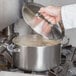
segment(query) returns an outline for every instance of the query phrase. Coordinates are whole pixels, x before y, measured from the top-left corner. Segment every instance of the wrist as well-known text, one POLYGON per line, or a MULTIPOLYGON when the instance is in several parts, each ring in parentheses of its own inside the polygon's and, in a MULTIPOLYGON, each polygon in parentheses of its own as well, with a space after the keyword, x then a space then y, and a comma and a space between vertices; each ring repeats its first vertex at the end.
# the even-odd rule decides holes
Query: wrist
POLYGON ((61 7, 58 7, 58 11, 59 17, 59 22, 63 21, 62 20, 61 11, 61 7))

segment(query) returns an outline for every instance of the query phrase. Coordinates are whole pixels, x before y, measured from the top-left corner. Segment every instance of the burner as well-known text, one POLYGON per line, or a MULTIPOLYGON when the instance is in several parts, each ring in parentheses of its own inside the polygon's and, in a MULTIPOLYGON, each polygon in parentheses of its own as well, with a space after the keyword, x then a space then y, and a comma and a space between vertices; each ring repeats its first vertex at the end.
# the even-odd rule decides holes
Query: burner
POLYGON ((30 74, 31 76, 31 74, 43 76, 56 76, 54 70, 50 69, 52 70, 47 71, 43 71, 41 72, 37 71, 33 71, 23 70, 17 68, 13 69, 15 68, 11 69, 8 71, 13 72, 17 72, 26 74, 30 74))
POLYGON ((7 70, 9 66, 8 60, 6 59, 4 55, 0 54, 0 70, 7 70))
POLYGON ((13 72, 22 73, 26 75, 27 74, 29 74, 31 76, 33 73, 35 76, 39 76, 37 75, 42 76, 66 76, 68 71, 72 69, 69 68, 72 67, 76 68, 76 54, 75 49, 76 51, 75 47, 69 46, 64 46, 66 47, 62 47, 61 58, 61 64, 58 66, 52 69, 45 71, 33 71, 23 70, 18 68, 14 66, 9 69, 8 70, 8 71, 13 72))
POLYGON ((62 54, 61 55, 61 65, 64 64, 65 64, 66 60, 66 56, 62 54))

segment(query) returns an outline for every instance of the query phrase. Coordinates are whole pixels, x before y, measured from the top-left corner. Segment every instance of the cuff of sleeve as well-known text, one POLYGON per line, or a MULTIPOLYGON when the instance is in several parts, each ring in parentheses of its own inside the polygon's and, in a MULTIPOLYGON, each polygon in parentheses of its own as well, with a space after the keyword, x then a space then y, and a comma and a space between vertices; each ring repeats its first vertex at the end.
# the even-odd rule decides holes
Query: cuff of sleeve
POLYGON ((72 28, 71 23, 70 13, 69 6, 63 6, 62 5, 61 10, 62 21, 65 29, 71 29, 72 28))

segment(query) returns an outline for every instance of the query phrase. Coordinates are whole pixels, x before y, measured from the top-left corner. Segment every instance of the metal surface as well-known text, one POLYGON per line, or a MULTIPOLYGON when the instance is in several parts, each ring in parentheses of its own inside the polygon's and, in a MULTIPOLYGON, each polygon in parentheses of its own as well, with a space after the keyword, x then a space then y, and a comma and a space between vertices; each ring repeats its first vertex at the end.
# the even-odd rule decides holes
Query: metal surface
POLYGON ((21 4, 23 1, 24 0, 21 0, 21 3, 20 0, 0 0, 0 31, 9 25, 13 24, 14 23, 18 20, 20 16, 21 4))
POLYGON ((26 74, 14 72, 2 71, 0 72, 0 76, 9 76, 7 75, 12 76, 48 76, 46 75, 42 75, 30 74, 26 74))
POLYGON ((50 22, 44 18, 44 16, 39 13, 38 14, 38 9, 39 11, 40 7, 43 7, 41 5, 37 6, 36 4, 31 3, 29 4, 28 2, 28 5, 24 5, 22 11, 23 17, 26 23, 36 32, 40 34, 44 37, 48 38, 49 39, 62 39, 63 38, 65 33, 64 32, 64 28, 63 24, 59 22, 59 23, 52 25, 54 24, 50 24, 52 23, 50 22), (52 30, 49 31, 49 33, 47 33, 47 37, 43 32, 42 34, 42 27, 41 29, 42 25, 42 24, 35 24, 37 23, 33 24, 31 21, 35 18, 33 17, 38 16, 40 17, 47 22, 48 22, 49 25, 47 26, 51 25, 52 26, 52 30), (40 27, 41 31, 41 33, 38 28, 37 29, 38 25, 40 27), (30 9, 30 7, 31 7, 31 8, 30 9), (41 25, 41 28, 40 26, 41 25), (37 27, 36 27, 36 26, 37 26, 37 27))
POLYGON ((76 76, 76 68, 74 67, 73 67, 69 69, 67 73, 67 76, 76 76))
POLYGON ((18 49, 19 52, 15 52, 13 53, 14 61, 14 65, 20 69, 25 70, 40 71, 45 71, 50 69, 60 64, 60 45, 56 45, 58 46, 54 46, 50 47, 51 46, 47 47, 20 47, 19 51, 18 49))
MULTIPOLYGON (((26 45, 22 46, 17 46, 19 47, 15 49, 13 53, 13 55, 14 65, 18 68, 23 70, 36 71, 45 71, 53 68, 54 67, 58 66, 60 63, 60 54, 61 48, 60 44, 52 45, 51 44, 48 46, 32 46, 34 47, 30 46, 24 46, 26 45)), ((16 44, 15 41, 14 43, 16 44)))
MULTIPOLYGON (((72 62, 71 62, 71 60, 70 60, 71 58, 70 57, 71 57, 71 54, 74 52, 74 48, 69 48, 71 52, 71 53, 68 54, 66 58, 66 62, 64 64, 61 64, 61 66, 58 67, 53 69, 53 70, 51 70, 54 74, 56 74, 56 76, 73 76, 73 75, 76 75, 76 69, 75 66, 73 66, 72 62), (62 69, 62 71, 60 71, 62 69), (60 69, 59 68, 60 67, 60 69)), ((29 71, 25 71, 25 74, 24 71, 19 69, 19 68, 14 68, 14 69, 11 68, 9 71, 9 73, 7 71, 6 72, 3 72, 2 73, 0 72, 0 74, 1 76, 8 76, 8 73, 10 76, 17 76, 18 74, 19 76, 23 76, 24 75, 24 76, 38 76, 39 75, 39 76, 52 76, 52 74, 49 74, 49 75, 44 72, 34 72, 33 71, 32 72, 31 71, 29 72, 29 71), (27 73, 29 73, 27 74, 27 73), (10 74, 9 73, 10 73, 10 74)), ((66 51, 68 51, 66 47, 66 51)), ((64 51, 63 49, 62 51, 64 51)), ((62 59, 61 60, 62 60, 62 59)), ((54 76, 54 75, 53 76, 54 76)))
POLYGON ((2 30, 4 31, 2 31, 5 36, 7 37, 11 37, 14 33, 14 25, 13 24, 9 26, 8 26, 4 29, 2 30))
POLYGON ((8 66, 8 61, 4 55, 2 54, 0 54, 0 70, 7 70, 8 66))
POLYGON ((32 0, 24 0, 25 3, 31 2, 35 2, 32 0))
MULTIPOLYGON (((32 72, 34 71, 30 72, 32 71, 28 72, 30 71, 25 71, 25 74, 24 71, 19 69, 20 68, 13 68, 9 69, 9 72, 5 71, 3 72, 2 70, 0 73, 1 76, 8 76, 8 74, 11 76, 18 76, 16 75, 21 76, 54 76, 53 73, 57 75, 55 76, 72 76, 76 75, 76 67, 74 66, 73 65, 70 59, 72 58, 70 58, 75 49, 76 48, 70 47, 72 48, 67 48, 72 52, 68 54, 66 58, 66 62, 64 64, 60 64, 62 65, 58 67, 51 70, 49 70, 53 72, 51 75, 49 72, 49 75, 44 72, 32 72), (63 71, 60 71, 61 70, 63 71), (28 73, 28 74, 27 75, 27 73, 28 73)), ((69 51, 67 49, 66 47, 66 51, 69 51)), ((63 48, 62 51, 65 51, 63 49, 65 48, 63 48)), ((76 55, 76 54, 75 53, 75 55, 76 55)), ((62 58, 61 59, 62 61, 62 58)))

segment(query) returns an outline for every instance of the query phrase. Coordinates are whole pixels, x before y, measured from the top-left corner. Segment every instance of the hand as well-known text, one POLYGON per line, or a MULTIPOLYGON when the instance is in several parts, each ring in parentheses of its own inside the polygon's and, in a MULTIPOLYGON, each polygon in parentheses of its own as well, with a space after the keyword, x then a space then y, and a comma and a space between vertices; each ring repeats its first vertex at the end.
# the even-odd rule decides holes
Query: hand
POLYGON ((61 21, 61 7, 51 6, 47 6, 49 7, 42 7, 39 11, 45 18, 53 24, 55 24, 61 21))
MULTIPOLYGON (((53 24, 55 24, 61 21, 61 7, 49 6, 47 7, 42 7, 39 11, 45 18, 53 24)), ((42 33, 47 36, 48 36, 48 34, 51 30, 51 26, 46 22, 44 22, 42 29, 42 33)), ((43 21, 44 20, 39 17, 35 17, 34 20, 34 24, 36 25, 43 21)))

